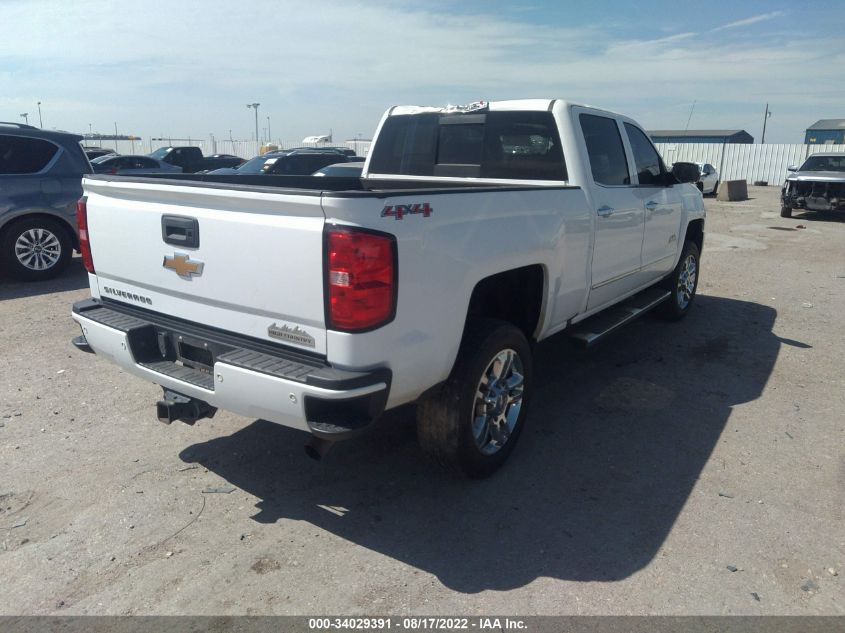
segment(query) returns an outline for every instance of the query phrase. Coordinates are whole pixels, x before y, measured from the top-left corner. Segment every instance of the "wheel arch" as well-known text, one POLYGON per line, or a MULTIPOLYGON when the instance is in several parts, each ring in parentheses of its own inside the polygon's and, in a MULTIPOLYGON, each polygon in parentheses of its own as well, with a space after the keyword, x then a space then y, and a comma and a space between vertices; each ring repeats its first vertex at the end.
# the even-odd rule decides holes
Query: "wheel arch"
POLYGON ((512 323, 521 330, 528 341, 535 341, 542 322, 542 312, 546 301, 547 273, 545 266, 541 264, 531 264, 495 273, 481 279, 475 284, 471 293, 466 315, 464 330, 473 319, 480 318, 498 319, 512 323))
POLYGON ((684 242, 689 240, 696 244, 700 254, 703 250, 704 230, 704 218, 697 218, 690 221, 687 225, 684 237, 684 242))
POLYGON ((64 216, 42 209, 37 210, 27 210, 14 213, 2 218, 0 222, 0 241, 4 238, 7 232, 13 225, 22 220, 34 218, 40 218, 49 219, 57 222, 64 228, 66 235, 70 240, 74 250, 79 251, 79 245, 78 236, 74 226, 71 225, 64 216))

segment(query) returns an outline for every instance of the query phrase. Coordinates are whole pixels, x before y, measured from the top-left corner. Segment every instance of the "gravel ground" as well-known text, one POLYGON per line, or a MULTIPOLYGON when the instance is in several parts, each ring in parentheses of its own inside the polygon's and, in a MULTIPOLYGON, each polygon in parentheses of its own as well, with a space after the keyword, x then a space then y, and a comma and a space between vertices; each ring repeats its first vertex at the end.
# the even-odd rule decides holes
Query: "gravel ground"
POLYGON ((338 445, 321 464, 304 456, 302 435, 274 424, 221 412, 212 420, 166 426, 156 421, 153 408, 161 390, 96 357, 76 352, 69 343, 79 330, 69 317, 71 303, 88 295, 80 260, 58 281, 30 285, 0 283, 0 614, 845 614, 843 500, 845 496, 845 417, 842 412, 845 294, 845 217, 807 215, 779 218, 776 188, 751 188, 749 201, 726 204, 707 198, 708 221, 699 297, 688 319, 672 325, 647 316, 593 351, 574 353, 560 336, 539 346, 536 361, 538 383, 526 431, 508 466, 488 481, 468 482, 443 474, 418 454, 410 408, 389 414, 380 433, 338 445))

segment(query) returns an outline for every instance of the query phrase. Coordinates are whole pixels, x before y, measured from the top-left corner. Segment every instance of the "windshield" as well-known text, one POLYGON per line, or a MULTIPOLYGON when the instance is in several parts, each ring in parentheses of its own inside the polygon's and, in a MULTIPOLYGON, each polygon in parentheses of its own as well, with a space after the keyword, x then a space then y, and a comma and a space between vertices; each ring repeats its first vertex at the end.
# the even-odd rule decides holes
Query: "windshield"
POLYGON ((172 151, 172 148, 162 147, 147 155, 153 158, 160 160, 164 158, 168 154, 172 151))
POLYGON ((357 177, 361 175, 362 171, 363 163, 356 162, 351 164, 347 163, 336 164, 327 166, 312 174, 316 176, 341 177, 357 177))
POLYGON ((244 163, 236 168, 239 174, 260 174, 264 173, 264 165, 269 161, 275 162, 274 159, 266 156, 258 156, 244 163))
POLYGON ((112 155, 104 155, 90 160, 91 164, 100 164, 106 162, 110 160, 115 157, 112 155))
POLYGON ((818 171, 841 172, 845 172, 845 156, 810 156, 801 167, 799 171, 818 171))

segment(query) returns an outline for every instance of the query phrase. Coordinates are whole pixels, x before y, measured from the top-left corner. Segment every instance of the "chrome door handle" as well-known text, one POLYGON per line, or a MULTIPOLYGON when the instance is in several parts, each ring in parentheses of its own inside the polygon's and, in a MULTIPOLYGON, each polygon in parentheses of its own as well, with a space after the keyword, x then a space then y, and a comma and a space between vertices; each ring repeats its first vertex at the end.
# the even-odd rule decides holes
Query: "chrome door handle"
POLYGON ((656 208, 658 207, 658 203, 654 201, 649 201, 649 202, 645 204, 645 208, 650 211, 652 211, 656 208))
POLYGON ((614 210, 612 207, 605 205, 597 209, 597 214, 601 217, 607 217, 613 214, 614 210))

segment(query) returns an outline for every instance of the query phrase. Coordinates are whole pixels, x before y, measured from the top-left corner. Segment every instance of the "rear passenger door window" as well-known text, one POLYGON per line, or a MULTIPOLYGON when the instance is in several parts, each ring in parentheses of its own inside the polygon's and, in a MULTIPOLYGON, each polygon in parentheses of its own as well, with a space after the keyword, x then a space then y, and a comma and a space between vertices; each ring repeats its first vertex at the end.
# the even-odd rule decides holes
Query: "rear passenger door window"
POLYGON ((616 121, 611 118, 595 115, 582 113, 579 118, 587 149, 593 180, 598 184, 610 186, 630 185, 630 179, 627 160, 621 136, 616 121))
POLYGON ((639 185, 658 185, 664 184, 662 164, 659 155, 649 140, 643 132, 633 125, 624 123, 633 154, 639 185))
POLYGON ((44 170, 60 149, 51 142, 41 139, 7 135, 0 135, 0 174, 35 174, 44 170))

